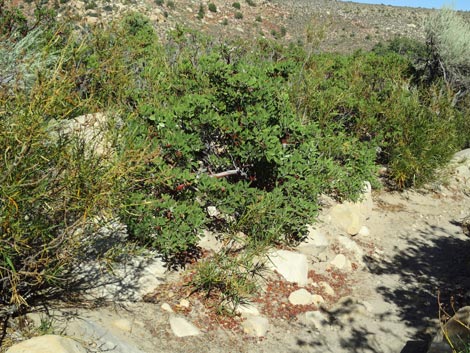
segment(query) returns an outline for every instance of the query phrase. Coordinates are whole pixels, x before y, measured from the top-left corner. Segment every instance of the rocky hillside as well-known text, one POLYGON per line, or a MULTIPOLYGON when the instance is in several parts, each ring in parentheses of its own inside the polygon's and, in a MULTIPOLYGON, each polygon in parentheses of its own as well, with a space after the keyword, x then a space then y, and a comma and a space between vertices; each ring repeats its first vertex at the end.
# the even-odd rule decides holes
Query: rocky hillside
MULTIPOLYGON (((424 38, 423 23, 426 18, 433 10, 381 5, 370 5, 332 0, 293 0, 289 1, 277 0, 218 0, 208 1, 186 0, 41 0, 42 4, 56 9, 60 17, 70 18, 81 25, 96 23, 108 23, 128 11, 138 11, 149 17, 154 23, 162 38, 169 29, 174 29, 180 26, 197 29, 220 38, 247 38, 260 37, 273 38, 284 41, 299 41, 304 43, 309 40, 320 43, 319 50, 350 52, 360 48, 369 49, 376 43, 398 36, 409 36, 415 38, 424 38)), ((13 4, 22 6, 31 14, 36 5, 30 0, 12 0, 13 4)), ((468 13, 463 14, 470 18, 468 13)))

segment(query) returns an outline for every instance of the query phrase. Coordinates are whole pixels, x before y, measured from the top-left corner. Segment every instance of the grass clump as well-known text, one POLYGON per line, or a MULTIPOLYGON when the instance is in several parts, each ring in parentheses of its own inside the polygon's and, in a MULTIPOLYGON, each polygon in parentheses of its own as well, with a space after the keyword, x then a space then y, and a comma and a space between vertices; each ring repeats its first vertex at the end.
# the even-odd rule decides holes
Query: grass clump
POLYGON ((234 18, 238 20, 239 20, 243 19, 244 15, 243 17, 243 13, 239 12, 237 12, 234 14, 234 18))

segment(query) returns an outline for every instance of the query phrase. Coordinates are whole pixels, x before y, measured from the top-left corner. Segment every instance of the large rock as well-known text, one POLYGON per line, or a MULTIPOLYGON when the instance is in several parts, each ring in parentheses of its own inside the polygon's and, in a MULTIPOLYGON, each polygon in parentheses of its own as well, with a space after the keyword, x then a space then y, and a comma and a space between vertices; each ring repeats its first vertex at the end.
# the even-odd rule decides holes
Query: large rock
POLYGON ((361 196, 359 202, 347 202, 333 206, 330 210, 329 215, 332 223, 350 235, 355 235, 359 233, 366 219, 369 218, 373 208, 372 191, 370 183, 366 182, 361 196))
POLYGON ((275 270, 284 277, 287 281, 292 282, 298 283, 300 285, 306 285, 308 281, 308 265, 307 258, 305 255, 294 252, 283 250, 278 250, 276 251, 272 251, 269 256, 270 261, 268 262, 268 266, 275 270))
POLYGON ((184 318, 178 317, 171 317, 170 320, 170 325, 172 330, 175 335, 175 336, 180 337, 195 336, 201 334, 201 333, 198 328, 184 318))
POLYGON ((15 345, 9 348, 6 353, 85 353, 88 351, 76 341, 70 338, 60 336, 56 335, 45 335, 43 336, 35 337, 22 342, 15 345))

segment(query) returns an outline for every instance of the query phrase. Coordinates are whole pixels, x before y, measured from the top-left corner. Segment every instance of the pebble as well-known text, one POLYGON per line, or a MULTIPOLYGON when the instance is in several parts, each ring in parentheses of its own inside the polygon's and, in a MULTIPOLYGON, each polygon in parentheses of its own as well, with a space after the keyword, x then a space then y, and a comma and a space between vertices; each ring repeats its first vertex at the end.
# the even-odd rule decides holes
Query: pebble
POLYGON ((296 305, 308 305, 313 303, 313 298, 312 294, 302 287, 301 289, 295 291, 290 294, 288 299, 291 304, 296 305))

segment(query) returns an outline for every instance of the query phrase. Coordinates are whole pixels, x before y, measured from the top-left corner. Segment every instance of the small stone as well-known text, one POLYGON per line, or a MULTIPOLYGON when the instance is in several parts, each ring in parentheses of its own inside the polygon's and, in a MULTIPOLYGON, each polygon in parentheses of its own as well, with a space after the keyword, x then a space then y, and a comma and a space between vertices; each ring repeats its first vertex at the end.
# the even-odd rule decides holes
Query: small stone
POLYGON ((313 303, 313 298, 312 294, 302 287, 301 289, 295 291, 290 294, 288 299, 289 301, 292 305, 308 305, 313 303))
POLYGON ((322 288, 325 293, 326 294, 330 296, 334 296, 335 294, 335 292, 331 286, 327 282, 323 281, 319 283, 320 287, 322 288))
POLYGON ((86 349, 76 341, 70 338, 60 336, 56 335, 45 335, 41 336, 35 337, 14 345, 7 350, 6 353, 67 353, 86 353, 86 349))
POLYGON ((208 215, 211 217, 218 217, 220 213, 215 206, 208 206, 207 209, 208 215))
POLYGON ((269 322, 267 318, 259 316, 253 316, 246 319, 242 324, 245 333, 251 336, 256 337, 261 337, 265 336, 269 328, 269 322))
POLYGON ((172 313, 174 312, 170 305, 168 303, 164 303, 161 305, 161 309, 167 312, 172 313))
POLYGON ((324 298, 320 295, 315 294, 313 295, 312 296, 312 301, 315 306, 319 306, 321 304, 325 303, 325 302, 324 298))
POLYGON ((198 328, 191 323, 186 320, 186 319, 179 317, 171 317, 170 320, 170 325, 173 332, 177 337, 182 337, 193 336, 201 334, 201 333, 198 328))
POLYGON ((358 234, 360 236, 364 237, 368 237, 370 235, 370 231, 368 227, 366 226, 362 226, 359 231, 358 234))
POLYGON ((339 254, 335 256, 335 257, 331 262, 332 265, 341 270, 342 269, 346 267, 347 261, 346 257, 342 254, 339 254))
POLYGON ((190 302, 186 299, 181 299, 179 305, 180 307, 185 308, 189 308, 190 304, 190 302))

